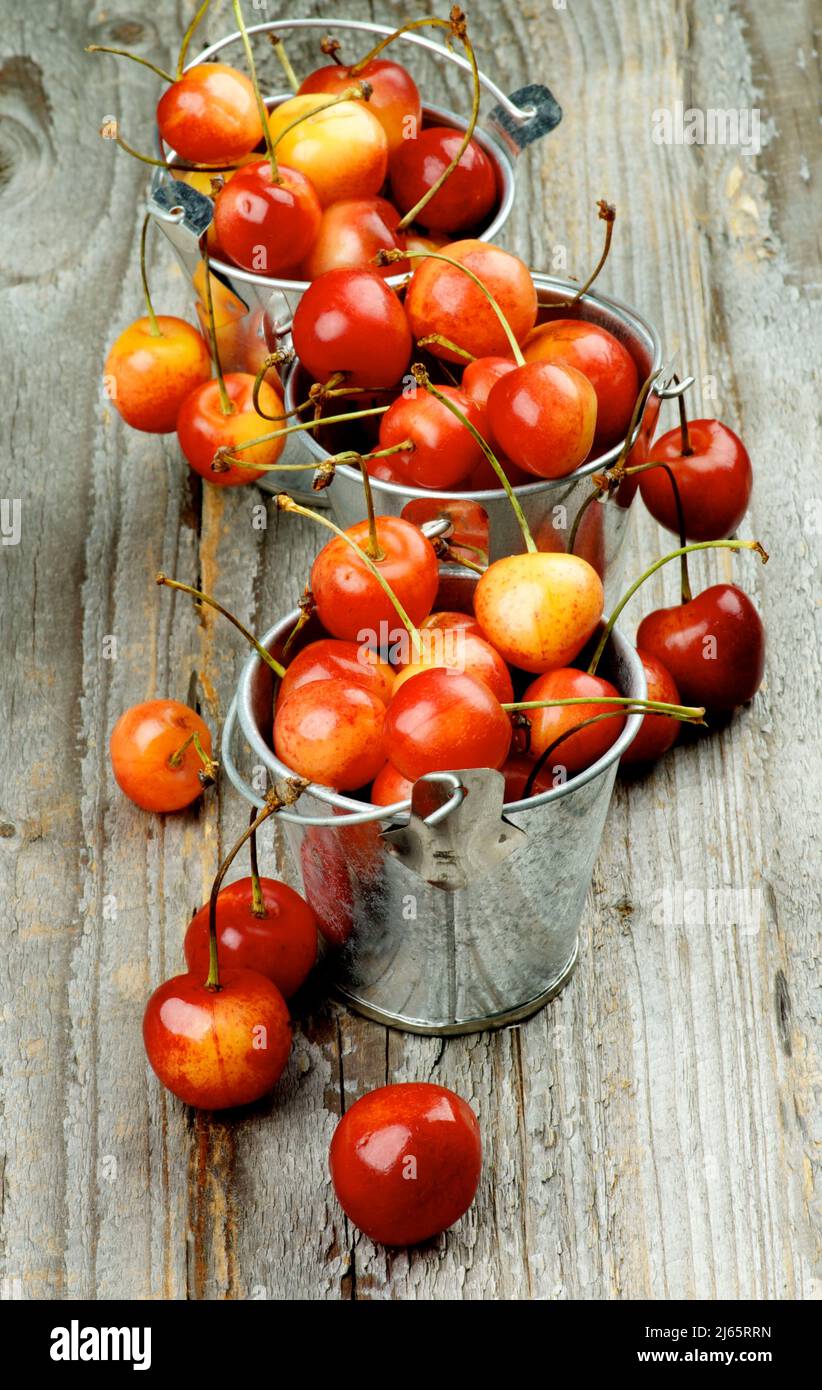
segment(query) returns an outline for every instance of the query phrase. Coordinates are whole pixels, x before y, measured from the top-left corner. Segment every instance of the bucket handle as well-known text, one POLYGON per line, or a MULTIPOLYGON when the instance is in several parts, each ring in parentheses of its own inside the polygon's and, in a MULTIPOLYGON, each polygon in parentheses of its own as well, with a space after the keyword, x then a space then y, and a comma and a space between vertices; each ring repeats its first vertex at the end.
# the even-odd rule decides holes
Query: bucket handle
MULTIPOLYGON (((304 816, 285 807, 276 813, 277 818, 303 827, 343 828, 385 819, 394 822, 402 818, 409 819, 412 803, 410 798, 376 810, 373 806, 361 812, 337 816, 304 816)), ((223 767, 235 789, 247 800, 259 809, 264 807, 265 801, 245 780, 237 766, 233 754, 237 709, 236 695, 232 700, 224 722, 221 741, 221 759, 223 767)), ((424 824, 430 828, 435 828, 463 803, 465 792, 459 778, 452 772, 436 772, 424 775, 419 781, 437 783, 450 788, 450 796, 424 819, 424 824)))

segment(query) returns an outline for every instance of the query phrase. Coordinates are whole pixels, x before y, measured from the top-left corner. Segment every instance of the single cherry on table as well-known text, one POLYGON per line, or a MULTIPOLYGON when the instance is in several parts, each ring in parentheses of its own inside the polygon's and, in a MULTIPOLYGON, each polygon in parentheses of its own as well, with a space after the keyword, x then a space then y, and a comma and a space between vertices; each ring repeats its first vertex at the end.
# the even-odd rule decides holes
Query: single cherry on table
POLYGON ((110 736, 110 756, 115 779, 126 796, 145 811, 170 812, 183 809, 199 798, 213 777, 216 766, 211 759, 212 744, 210 731, 197 712, 175 700, 157 698, 126 709, 117 721, 110 736))

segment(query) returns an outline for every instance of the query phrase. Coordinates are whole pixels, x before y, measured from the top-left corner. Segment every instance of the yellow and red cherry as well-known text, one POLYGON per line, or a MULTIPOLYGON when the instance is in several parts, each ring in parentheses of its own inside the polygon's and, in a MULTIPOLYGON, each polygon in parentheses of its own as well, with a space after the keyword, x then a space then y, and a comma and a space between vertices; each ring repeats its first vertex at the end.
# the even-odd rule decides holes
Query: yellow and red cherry
MULTIPOLYGON (((474 239, 465 239, 448 244, 442 252, 460 264, 455 266, 431 257, 419 262, 406 291, 405 308, 415 340, 435 336, 448 340, 473 357, 508 356, 511 344, 486 294, 458 267, 463 264, 475 275, 497 303, 518 342, 523 341, 534 325, 537 312, 537 298, 530 272, 522 260, 497 246, 474 239)), ((428 349, 437 357, 463 365, 465 356, 434 340, 428 349)))
POLYGON ((160 699, 145 702, 126 710, 116 722, 110 737, 110 757, 115 778, 120 788, 129 799, 145 811, 170 812, 183 809, 199 798, 211 777, 210 759, 212 746, 210 733, 202 718, 193 710, 176 700, 160 699))
POLYGON ((479 580, 474 593, 475 614, 485 637, 510 665, 536 674, 569 665, 592 635, 602 615, 604 600, 602 582, 594 569, 582 558, 574 555, 540 552, 503 557, 491 564, 479 580))
POLYGON ((280 163, 275 176, 270 159, 262 159, 241 169, 220 190, 215 200, 214 226, 218 243, 231 260, 244 269, 264 275, 279 275, 297 265, 313 246, 321 226, 322 210, 314 185, 304 173, 280 163))
MULTIPOLYGON (((318 616, 325 629, 335 637, 348 641, 381 645, 380 631, 390 632, 397 628, 398 620, 396 609, 364 560, 340 537, 334 537, 320 551, 312 566, 311 585, 318 616)), ((380 555, 374 562, 413 624, 418 625, 431 611, 439 584, 438 560, 432 545, 417 527, 398 517, 376 517, 376 532, 380 555)), ((347 529, 345 534, 368 553, 370 536, 368 520, 347 529)))
POLYGON ((575 368, 588 378, 595 391, 597 402, 596 426, 593 444, 598 451, 606 450, 625 438, 639 391, 638 371, 633 358, 624 345, 610 332, 597 324, 573 319, 558 319, 540 325, 533 329, 523 345, 523 354, 527 362, 548 362, 575 368))
POLYGON ((538 759, 558 738, 563 740, 552 756, 552 765, 543 770, 549 779, 560 767, 571 776, 589 767, 603 756, 616 740, 624 726, 624 717, 618 715, 611 717, 614 705, 598 703, 597 697, 619 697, 620 693, 608 680, 574 668, 559 668, 541 675, 523 692, 523 701, 556 700, 569 698, 591 700, 586 704, 548 707, 525 711, 531 728, 530 755, 538 759), (580 723, 605 713, 608 718, 572 733, 580 723))
POLYGON ((379 121, 363 100, 343 101, 324 109, 336 96, 314 93, 292 97, 270 112, 268 120, 270 137, 277 147, 277 156, 284 164, 309 178, 323 207, 342 199, 376 197, 385 182, 388 158, 387 138, 379 121), (287 133, 286 127, 306 116, 287 133))
MULTIPOLYGON (((396 398, 380 421, 379 440, 380 448, 390 448, 408 440, 412 446, 392 456, 392 468, 408 485, 446 490, 466 482, 484 456, 480 446, 465 424, 440 401, 425 391, 418 391, 413 395, 401 395, 396 398)), ((481 414, 465 394, 456 388, 441 386, 438 391, 458 406, 463 415, 479 430, 481 414)))
POLYGON ((419 91, 411 75, 405 67, 391 60, 373 59, 363 67, 332 63, 322 67, 309 74, 300 85, 298 95, 315 94, 320 93, 335 96, 345 91, 356 81, 366 81, 372 89, 367 108, 377 119, 385 132, 389 154, 412 135, 421 125, 421 104, 419 91))
POLYGON ((461 628, 448 631, 422 628, 420 632, 421 652, 399 668, 393 682, 394 697, 404 684, 422 671, 437 668, 443 668, 461 671, 484 683, 500 703, 513 701, 514 696, 511 675, 502 657, 484 638, 461 628))
MULTIPOLYGON (((400 215, 396 208, 384 198, 374 197, 365 199, 350 199, 334 202, 325 209, 311 248, 301 261, 300 277, 311 281, 330 270, 354 268, 374 268, 374 258, 381 249, 405 249, 405 236, 398 228, 400 215)), ((382 278, 409 273, 410 264, 406 259, 377 269, 382 278)))
POLYGON ((189 393, 211 377, 211 358, 203 337, 192 325, 178 317, 159 315, 153 320, 142 316, 122 332, 110 349, 104 369, 108 396, 125 422, 133 428, 149 433, 169 433, 175 429, 180 408, 189 393))
POLYGON ((378 388, 395 386, 407 368, 412 351, 412 339, 402 305, 396 295, 375 269, 329 270, 313 282, 302 297, 295 313, 292 328, 294 348, 303 365, 316 381, 325 382, 337 373, 345 373, 346 385, 378 388))
MULTIPOLYGON (((224 379, 225 389, 233 410, 225 413, 218 379, 210 381, 192 391, 182 405, 177 422, 177 432, 181 448, 190 466, 211 483, 221 486, 239 486, 255 480, 263 474, 256 464, 270 465, 276 462, 284 447, 284 437, 271 439, 244 450, 246 442, 259 436, 263 422, 254 405, 253 396, 255 378, 248 373, 227 373, 224 379), (211 469, 215 454, 220 447, 232 450, 242 448, 243 464, 231 463, 227 470, 218 472, 211 469)), ((281 397, 267 381, 262 382, 258 396, 260 407, 269 418, 283 415, 284 407, 281 397)))
POLYGON ((203 63, 190 68, 164 92, 157 105, 157 123, 162 138, 182 159, 193 163, 217 165, 234 163, 255 148, 264 137, 253 85, 249 78, 232 67, 219 63, 203 63))
MULTIPOLYGON (((648 712, 644 715, 638 732, 628 749, 621 755, 620 765, 633 765, 655 761, 671 748, 676 741, 680 730, 680 722, 676 719, 648 712)), ((659 660, 649 652, 637 648, 637 654, 642 662, 646 679, 648 700, 676 704, 681 704, 680 692, 671 674, 659 660)))
POLYGON ((352 641, 324 638, 309 644, 296 654, 289 662, 279 688, 276 702, 283 703, 298 687, 320 680, 340 678, 368 689, 387 705, 391 697, 395 672, 390 665, 384 661, 370 648, 352 641))
POLYGON ((340 791, 354 791, 373 781, 385 760, 383 749, 383 727, 387 708, 381 699, 363 686, 338 677, 299 686, 286 700, 278 704, 274 722, 274 746, 277 757, 300 776, 340 791))
POLYGON ((218 989, 206 986, 200 974, 182 974, 161 984, 148 1001, 143 1022, 143 1038, 149 1062, 162 1084, 185 1103, 206 1110, 221 1110, 249 1104, 273 1089, 286 1064, 291 1046, 291 1029, 288 1009, 278 988, 268 979, 255 971, 243 969, 222 972, 218 989))
POLYGON ((390 761, 385 763, 373 782, 368 798, 372 805, 389 806, 410 799, 414 783, 399 772, 390 761))
MULTIPOLYGON (((301 987, 316 962, 317 952, 317 922, 313 910, 297 892, 281 881, 264 877, 259 878, 259 897, 255 905, 253 877, 246 877, 221 888, 216 901, 216 924, 221 968, 254 970, 269 979, 287 1000, 301 987)), ((193 917, 186 932, 184 950, 189 972, 204 979, 209 972, 209 906, 207 902, 193 917)))
POLYGON ((384 730, 384 754, 404 777, 415 780, 429 772, 469 768, 500 768, 508 753, 512 735, 511 721, 498 700, 484 682, 458 670, 438 667, 424 670, 407 680, 395 694, 386 714, 384 730))
MULTIPOLYGON (((496 175, 491 161, 476 141, 472 139, 443 185, 417 214, 415 220, 424 228, 438 232, 455 233, 479 226, 493 210, 498 198, 496 175)), ((432 126, 420 131, 415 138, 403 140, 390 157, 389 172, 393 197, 402 213, 411 212, 457 157, 464 135, 453 128, 432 126)))
MULTIPOLYGON (((686 538, 690 541, 716 540, 732 536, 744 518, 751 496, 753 477, 749 455, 741 439, 727 426, 714 418, 688 421, 684 438, 681 426, 658 438, 649 451, 649 461, 665 462, 673 472, 681 499, 686 538)), ((653 468, 639 474, 639 487, 644 502, 654 518, 668 530, 679 533, 678 516, 671 482, 663 468, 653 468)))
POLYGON ((513 463, 534 476, 545 478, 561 478, 574 471, 588 456, 593 442, 597 415, 597 398, 593 387, 587 377, 573 367, 537 362, 518 367, 501 376, 488 394, 487 415, 493 440, 513 463))

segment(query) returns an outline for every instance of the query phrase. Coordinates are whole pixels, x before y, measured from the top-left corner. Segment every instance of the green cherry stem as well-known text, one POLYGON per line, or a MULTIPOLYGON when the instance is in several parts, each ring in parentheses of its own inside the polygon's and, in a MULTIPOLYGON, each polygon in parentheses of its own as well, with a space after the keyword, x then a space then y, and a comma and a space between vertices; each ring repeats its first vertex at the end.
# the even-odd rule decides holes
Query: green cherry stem
POLYGON ((279 35, 271 33, 267 36, 275 53, 293 93, 297 94, 299 90, 299 83, 282 39, 279 35))
POLYGON ((502 708, 507 711, 514 712, 546 708, 597 704, 619 706, 623 708, 632 707, 657 713, 669 714, 687 721, 701 723, 706 710, 701 707, 692 707, 626 696, 595 696, 589 695, 581 697, 567 697, 537 701, 519 701, 502 703, 502 708))
POLYGON ((174 76, 143 57, 125 50, 118 48, 92 44, 85 47, 86 53, 102 53, 126 58, 145 67, 170 84, 173 84, 175 80, 174 76))
POLYGON ((155 576, 157 584, 189 595, 199 602, 207 604, 233 624, 234 626, 254 649, 260 657, 281 680, 285 674, 285 668, 267 651, 253 634, 228 610, 212 597, 204 592, 182 582, 168 578, 165 574, 159 573, 155 576))
POLYGON ((183 36, 177 61, 176 72, 178 81, 183 75, 186 55, 193 35, 199 25, 210 5, 210 0, 204 0, 196 11, 183 36))
POLYGON ((442 252, 434 251, 410 251, 400 248, 393 249, 383 248, 377 254, 374 260, 377 264, 383 266, 405 259, 434 259, 442 261, 466 274, 479 289, 488 301, 496 315, 505 333, 510 346, 513 358, 518 366, 525 366, 525 360, 518 342, 502 310, 494 297, 476 274, 460 262, 442 252))
MULTIPOLYGON (((533 793, 536 780, 545 765, 556 750, 565 740, 584 729, 608 719, 624 716, 625 712, 632 712, 618 709, 612 709, 585 719, 564 732, 548 746, 535 762, 529 774, 523 789, 523 799, 530 797, 533 793)), ((704 718, 695 719, 676 712, 673 707, 669 710, 656 712, 662 717, 669 717, 697 725, 704 725, 704 718)))
POLYGON ((249 826, 219 866, 218 871, 213 882, 209 902, 209 970, 204 986, 211 991, 219 991, 220 987, 218 940, 217 925, 217 903, 220 890, 226 873, 239 851, 260 825, 279 809, 281 803, 272 797, 260 811, 253 814, 253 818, 249 826))
POLYGON ((475 361, 476 357, 440 333, 432 333, 417 339, 417 347, 422 348, 434 345, 441 346, 456 354, 468 363, 475 361))
POLYGON ((599 260, 586 281, 576 292, 570 300, 562 302, 558 307, 570 308, 575 306, 591 287, 599 275, 607 260, 611 244, 616 213, 615 207, 604 200, 598 200, 598 217, 606 223, 604 244, 599 260))
POLYGON ((257 918, 261 919, 268 916, 261 888, 258 861, 257 836, 257 827, 258 815, 256 809, 251 810, 249 828, 250 834, 249 840, 252 893, 252 914, 257 918))
POLYGON ((499 479, 501 485, 507 496, 515 515, 524 539, 527 553, 536 553, 537 547, 530 530, 525 514, 503 469, 487 442, 458 406, 441 392, 431 383, 426 370, 422 364, 414 364, 411 369, 415 381, 443 405, 458 419, 474 438, 499 479))
POLYGON ((679 487, 673 470, 669 464, 663 462, 650 461, 643 464, 626 468, 625 475, 629 476, 646 472, 656 468, 662 468, 667 475, 672 487, 677 517, 680 547, 683 552, 680 557, 680 575, 681 603, 691 602, 692 595, 685 547, 687 542, 684 513, 679 487))
POLYGON ((423 659, 422 645, 419 632, 411 620, 405 609, 369 554, 339 527, 328 518, 295 502, 288 494, 283 493, 276 495, 275 502, 278 509, 308 518, 323 526, 345 542, 365 564, 367 568, 378 582, 389 599, 408 633, 416 661, 423 659))
POLYGON ((161 337, 162 335, 153 307, 148 284, 146 265, 146 251, 148 227, 151 219, 148 213, 143 220, 140 244, 140 266, 142 285, 150 326, 151 337, 161 337))
POLYGON ((200 244, 204 267, 208 326, 213 360, 220 399, 222 414, 226 416, 233 414, 236 409, 228 394, 225 384, 221 363, 217 338, 213 301, 209 253, 207 245, 207 233, 203 233, 200 244))
MULTIPOLYGON (((216 452, 213 466, 219 460, 223 460, 227 463, 236 463, 242 466, 244 461, 236 457, 237 453, 255 446, 299 431, 312 430, 316 427, 316 422, 312 420, 294 424, 233 446, 231 450, 227 450, 224 446, 216 452)), ((390 407, 382 406, 345 414, 324 417, 320 423, 325 425, 385 414, 390 407)), ((268 465, 268 467, 279 469, 282 465, 268 465)), ((254 463, 254 469, 260 469, 261 465, 254 463)), ((219 466, 214 471, 222 471, 219 466)))
POLYGON ((652 575, 668 563, 681 555, 703 550, 718 549, 741 550, 746 549, 751 550, 759 555, 763 563, 767 563, 769 556, 758 540, 739 540, 727 539, 693 543, 677 549, 662 557, 649 566, 629 588, 611 613, 588 668, 588 673, 594 675, 611 632, 622 611, 641 585, 652 575))
POLYGON ((268 122, 268 113, 260 91, 253 54, 241 9, 240 0, 232 0, 232 6, 245 53, 255 97, 259 117, 263 132, 267 155, 271 168, 273 184, 281 183, 277 162, 268 122))

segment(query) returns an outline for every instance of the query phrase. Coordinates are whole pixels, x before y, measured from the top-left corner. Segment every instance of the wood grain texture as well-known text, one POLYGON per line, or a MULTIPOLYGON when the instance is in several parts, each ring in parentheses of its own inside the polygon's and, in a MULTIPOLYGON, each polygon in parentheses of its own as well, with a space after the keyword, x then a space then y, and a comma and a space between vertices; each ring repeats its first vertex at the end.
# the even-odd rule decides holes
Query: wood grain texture
MULTIPOLYGON (((220 850, 237 838, 246 810, 226 784, 192 813, 148 819, 116 793, 107 759, 107 733, 124 706, 159 693, 197 702, 213 729, 222 721, 244 653, 237 634, 153 584, 157 568, 208 588, 258 629, 294 602, 319 539, 293 517, 252 525, 256 492, 201 489, 183 467, 175 441, 128 432, 101 393, 105 347, 141 308, 136 259, 144 170, 97 139, 99 120, 115 112, 133 143, 148 147, 154 78, 133 66, 82 54, 85 43, 117 43, 167 65, 193 5, 133 0, 121 14, 74 0, 23 7, 1 0, 0 159, 2 333, 6 368, 2 497, 21 500, 21 543, 2 546, 0 620, 4 660, 0 845, 8 939, 1 958, 4 1131, 2 1270, 10 1296, 169 1298, 783 1298, 819 1296, 819 962, 818 793, 819 592, 820 179, 818 43, 809 0, 770 7, 726 0, 475 1, 469 12, 479 61, 505 89, 544 79, 565 108, 562 127, 523 159, 521 192, 504 241, 543 269, 565 256, 570 273, 583 274, 599 249, 594 203, 604 195, 620 208, 615 245, 602 285, 656 321, 679 369, 697 375, 696 405, 740 429, 753 457, 757 485, 745 532, 760 536, 774 557, 765 572, 749 557, 698 559, 695 580, 735 575, 761 606, 771 641, 765 689, 726 729, 677 748, 651 776, 626 778, 617 788, 582 927, 581 963, 569 988, 530 1023, 498 1033, 442 1042, 393 1034, 324 1002, 302 1020, 288 1071, 275 1096, 234 1120, 191 1114, 161 1090, 145 1066, 139 1023, 149 989, 179 967, 188 913, 204 899, 220 850), (347 1227, 328 1187, 326 1148, 340 1109, 385 1080, 433 1079, 454 1087, 479 1111, 487 1153, 478 1203, 453 1231, 419 1251, 386 1253, 347 1227), (650 138, 654 111, 684 106, 762 109, 762 151, 754 157, 727 146, 657 146, 650 138), (717 890, 759 894, 755 915, 710 907, 717 890), (664 922, 662 894, 680 884, 696 893, 664 922)), ((187 287, 161 244, 151 258, 155 302, 166 312, 185 312, 187 287)), ((668 543, 637 506, 633 553, 648 558, 668 543)), ((432 99, 464 107, 465 82, 425 69, 432 99)), ((625 626, 675 593, 670 572, 650 583, 625 626)), ((352 3, 351 17, 399 21, 405 5, 352 3)), ((267 831, 264 862, 293 879, 283 844, 267 831)))

